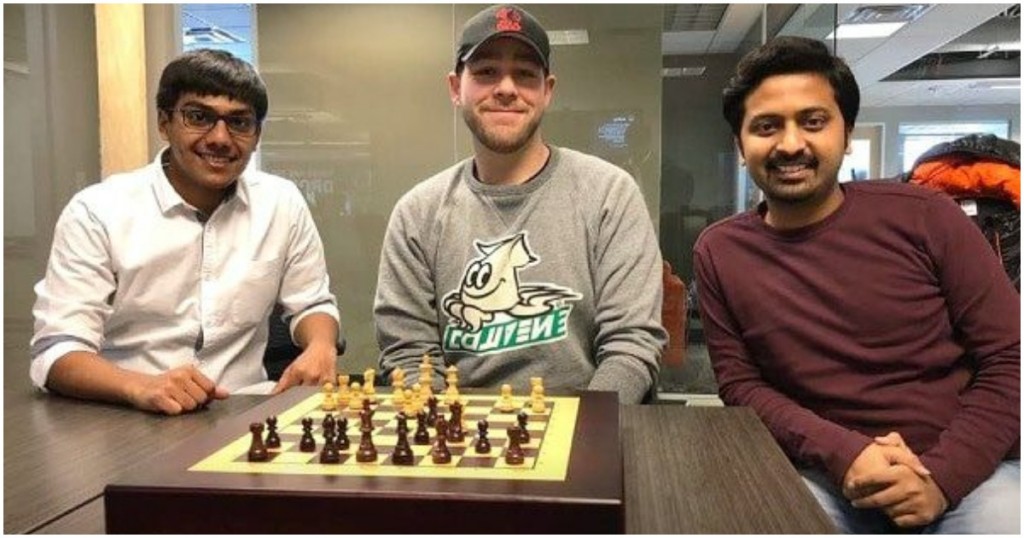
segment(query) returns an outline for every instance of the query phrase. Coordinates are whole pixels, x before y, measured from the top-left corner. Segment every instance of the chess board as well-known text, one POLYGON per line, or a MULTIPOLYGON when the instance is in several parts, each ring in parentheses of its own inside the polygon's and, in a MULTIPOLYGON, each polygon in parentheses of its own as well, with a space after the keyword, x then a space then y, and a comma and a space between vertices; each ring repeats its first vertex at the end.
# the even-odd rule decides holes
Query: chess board
MULTIPOLYGON (((219 421, 210 430, 186 440, 109 484, 104 493, 107 533, 603 533, 624 531, 622 471, 617 398, 612 392, 549 393, 544 413, 529 413, 530 442, 524 445, 525 462, 514 466, 505 463, 506 427, 515 423, 516 414, 496 411, 494 391, 466 391, 463 396, 466 442, 449 444, 453 462, 434 465, 429 455, 430 446, 412 444, 416 459, 413 466, 398 466, 389 461, 395 438, 395 410, 384 392, 373 416, 374 440, 379 456, 375 463, 356 463, 353 458, 360 439, 357 412, 346 409, 350 445, 339 464, 319 464, 322 420, 326 413, 319 409, 322 397, 315 387, 291 389, 238 416, 219 421), (276 415, 282 448, 270 451, 269 462, 249 462, 246 456, 251 443, 250 423, 263 421, 276 415), (473 449, 477 420, 487 417, 492 453, 478 456, 473 449), (297 450, 304 416, 314 419, 315 452, 297 450)), ((416 420, 411 420, 409 437, 411 443, 416 420)))
MULTIPOLYGON (((412 466, 398 466, 391 461, 391 454, 397 441, 397 410, 389 395, 382 395, 374 409, 372 438, 378 453, 377 462, 356 463, 355 453, 360 443, 359 411, 351 409, 324 411, 320 407, 324 397, 313 394, 278 416, 278 432, 282 441, 280 449, 270 449, 268 462, 250 462, 247 455, 252 436, 247 432, 223 448, 189 468, 190 472, 336 475, 349 476, 388 476, 463 479, 530 480, 565 480, 579 405, 579 397, 550 397, 546 399, 544 412, 527 411, 530 441, 522 445, 525 455, 523 464, 511 465, 505 463, 503 455, 508 443, 506 428, 516 424, 516 412, 502 412, 497 409, 498 396, 484 394, 462 395, 465 441, 447 443, 453 461, 436 465, 430 456, 431 445, 410 444, 415 458, 412 466), (341 452, 339 464, 323 464, 319 462, 319 452, 323 445, 322 424, 327 414, 347 417, 350 448, 341 452), (314 420, 313 434, 319 445, 314 452, 301 452, 298 445, 303 432, 300 420, 307 417, 314 420), (492 447, 488 454, 479 454, 474 449, 477 422, 485 418, 489 425, 488 438, 492 447)), ((447 413, 450 409, 441 402, 438 407, 439 413, 447 413)), ((409 423, 411 440, 415 422, 413 418, 409 423)))

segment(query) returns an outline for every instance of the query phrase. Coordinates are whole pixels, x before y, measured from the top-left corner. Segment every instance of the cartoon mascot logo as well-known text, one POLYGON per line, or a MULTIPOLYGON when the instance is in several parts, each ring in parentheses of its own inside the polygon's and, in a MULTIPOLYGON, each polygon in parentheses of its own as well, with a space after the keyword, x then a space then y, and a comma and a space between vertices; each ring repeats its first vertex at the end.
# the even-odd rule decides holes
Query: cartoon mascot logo
POLYGON ((480 353, 495 352, 564 338, 567 318, 571 308, 566 302, 582 299, 582 295, 568 288, 548 283, 520 283, 519 271, 537 264, 541 261, 530 249, 525 232, 491 243, 475 242, 475 247, 483 255, 470 261, 464 273, 459 289, 451 292, 444 297, 442 305, 452 322, 445 332, 445 347, 451 350, 462 349, 480 353))

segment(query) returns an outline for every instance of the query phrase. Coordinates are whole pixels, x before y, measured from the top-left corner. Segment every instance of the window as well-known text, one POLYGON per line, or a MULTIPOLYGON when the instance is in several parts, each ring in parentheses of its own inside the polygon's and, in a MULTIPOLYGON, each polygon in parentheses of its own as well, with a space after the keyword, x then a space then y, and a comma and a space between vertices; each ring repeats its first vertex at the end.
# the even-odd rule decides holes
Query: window
POLYGON ((900 123, 898 129, 903 166, 903 171, 909 171, 918 157, 937 144, 948 142, 967 135, 977 133, 992 134, 1002 138, 1009 138, 1009 123, 1005 121, 979 121, 975 122, 958 122, 954 123, 940 122, 914 123, 900 123))

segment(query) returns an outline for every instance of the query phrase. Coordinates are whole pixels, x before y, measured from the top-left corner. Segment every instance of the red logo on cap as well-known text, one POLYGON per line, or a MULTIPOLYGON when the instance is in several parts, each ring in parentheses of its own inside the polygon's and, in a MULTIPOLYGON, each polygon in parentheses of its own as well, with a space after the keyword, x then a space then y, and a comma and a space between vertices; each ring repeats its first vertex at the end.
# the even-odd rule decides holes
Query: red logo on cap
POLYGON ((511 31, 520 32, 522 29, 520 22, 521 22, 521 16, 519 12, 510 8, 500 8, 496 14, 496 30, 501 31, 511 31))

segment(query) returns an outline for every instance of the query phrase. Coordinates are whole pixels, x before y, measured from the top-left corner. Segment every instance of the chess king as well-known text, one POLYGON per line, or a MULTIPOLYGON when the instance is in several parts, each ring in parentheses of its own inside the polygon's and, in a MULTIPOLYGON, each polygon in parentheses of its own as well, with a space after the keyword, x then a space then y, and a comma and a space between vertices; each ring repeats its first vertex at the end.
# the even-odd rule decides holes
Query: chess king
POLYGON ((480 11, 463 25, 447 81, 449 96, 473 137, 473 156, 421 182, 399 200, 390 217, 381 254, 374 314, 382 371, 400 368, 413 371, 421 356, 430 355, 438 390, 447 364, 458 365, 462 386, 496 388, 507 382, 525 393, 529 377, 543 376, 550 387, 615 391, 622 402, 639 403, 655 383, 666 334, 660 324, 662 263, 651 220, 635 179, 621 169, 591 155, 545 143, 541 122, 555 95, 556 79, 552 72, 549 38, 538 20, 518 5, 497 5, 480 11))

